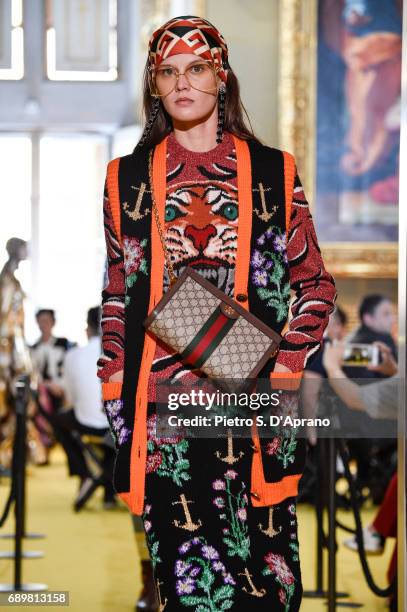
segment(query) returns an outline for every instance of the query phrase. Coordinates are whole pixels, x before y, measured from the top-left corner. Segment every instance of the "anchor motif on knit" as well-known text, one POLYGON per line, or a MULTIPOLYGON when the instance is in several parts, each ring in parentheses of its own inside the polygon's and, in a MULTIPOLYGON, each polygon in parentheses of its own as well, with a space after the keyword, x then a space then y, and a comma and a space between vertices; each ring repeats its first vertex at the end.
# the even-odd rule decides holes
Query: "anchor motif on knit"
POLYGON ((268 524, 267 528, 264 528, 260 522, 258 525, 259 529, 266 535, 271 538, 280 533, 282 528, 280 524, 280 526, 277 531, 274 529, 273 522, 273 514, 274 508, 270 506, 269 511, 268 524))
POLYGON ((191 500, 187 500, 184 494, 180 494, 180 501, 172 502, 172 505, 181 504, 183 508, 185 516, 185 523, 182 524, 180 520, 174 519, 173 524, 177 527, 190 531, 194 531, 202 525, 202 522, 199 518, 197 523, 194 523, 191 518, 191 515, 189 510, 188 503, 195 503, 191 500))
POLYGON ((257 597, 263 597, 266 593, 266 589, 262 588, 259 590, 256 588, 252 580, 252 576, 249 572, 248 568, 245 568, 245 572, 241 572, 237 575, 247 576, 246 577, 251 589, 251 591, 250 592, 246 586, 242 587, 242 590, 249 594, 250 595, 257 597))
POLYGON ((215 452, 216 457, 225 462, 231 465, 238 461, 244 454, 244 451, 239 451, 239 456, 234 456, 233 451, 233 439, 231 429, 228 430, 227 447, 228 452, 226 456, 222 457, 220 451, 215 452))
POLYGON ((255 207, 254 210, 259 218, 264 222, 268 222, 277 210, 279 205, 273 205, 270 212, 268 211, 265 199, 265 191, 262 183, 258 183, 259 187, 260 198, 262 206, 262 213, 255 207))
MULTIPOLYGON (((144 214, 140 213, 140 209, 144 194, 146 190, 146 183, 142 182, 138 190, 138 194, 136 202, 133 210, 130 210, 129 207, 130 206, 128 202, 123 202, 123 208, 126 213, 132 220, 136 221, 141 219, 147 215, 150 211, 150 209, 146 208, 144 214)), ((137 189, 137 187, 132 186, 133 189, 137 189)))
POLYGON ((158 608, 158 612, 162 612, 165 608, 168 601, 167 597, 162 603, 160 590, 159 586, 164 583, 160 582, 157 578, 156 584, 158 599, 159 604, 158 608))

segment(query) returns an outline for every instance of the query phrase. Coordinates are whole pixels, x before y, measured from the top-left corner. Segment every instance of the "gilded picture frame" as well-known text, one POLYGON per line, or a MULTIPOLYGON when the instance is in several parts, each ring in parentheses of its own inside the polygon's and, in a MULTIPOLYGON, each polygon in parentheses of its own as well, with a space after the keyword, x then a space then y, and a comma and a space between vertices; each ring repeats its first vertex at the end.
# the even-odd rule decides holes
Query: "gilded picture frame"
MULTIPOLYGON (((318 4, 319 0, 280 0, 279 11, 279 92, 279 147, 295 153, 298 169, 315 219, 318 213, 315 208, 316 196, 316 169, 317 99, 318 4)), ((396 241, 324 241, 320 239, 320 246, 327 266, 335 278, 397 278, 398 266, 398 245, 396 241)))

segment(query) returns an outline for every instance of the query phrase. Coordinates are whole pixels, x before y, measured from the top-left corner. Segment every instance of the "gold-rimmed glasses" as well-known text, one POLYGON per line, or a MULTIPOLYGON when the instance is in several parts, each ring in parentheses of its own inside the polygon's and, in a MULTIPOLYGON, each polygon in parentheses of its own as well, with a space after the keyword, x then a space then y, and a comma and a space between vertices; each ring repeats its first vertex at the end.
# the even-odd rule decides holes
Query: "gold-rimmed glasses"
POLYGON ((151 95, 155 97, 164 97, 174 90, 178 82, 179 77, 183 75, 191 87, 203 92, 212 92, 217 89, 216 82, 216 76, 218 69, 211 63, 204 60, 192 63, 185 68, 184 72, 180 72, 177 68, 167 65, 160 65, 157 67, 149 67, 149 82, 151 95))

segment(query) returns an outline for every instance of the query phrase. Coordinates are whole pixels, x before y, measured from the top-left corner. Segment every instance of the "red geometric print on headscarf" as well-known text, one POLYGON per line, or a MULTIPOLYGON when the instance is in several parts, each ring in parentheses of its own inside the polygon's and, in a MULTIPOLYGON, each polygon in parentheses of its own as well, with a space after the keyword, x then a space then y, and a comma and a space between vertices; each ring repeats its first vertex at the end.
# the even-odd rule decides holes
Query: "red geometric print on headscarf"
POLYGON ((183 53, 194 54, 208 61, 212 61, 219 70, 218 75, 225 83, 227 78, 223 65, 227 60, 228 50, 225 40, 216 27, 206 20, 200 17, 188 16, 182 16, 171 19, 152 34, 149 43, 149 53, 151 65, 157 66, 165 59, 172 55, 183 53))

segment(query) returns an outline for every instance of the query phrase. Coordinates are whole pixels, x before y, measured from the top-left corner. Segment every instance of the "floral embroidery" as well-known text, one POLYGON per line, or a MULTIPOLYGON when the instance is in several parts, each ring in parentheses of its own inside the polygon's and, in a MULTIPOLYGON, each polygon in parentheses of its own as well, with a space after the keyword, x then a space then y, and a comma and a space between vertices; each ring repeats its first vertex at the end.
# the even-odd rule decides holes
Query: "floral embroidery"
POLYGON ((238 475, 236 471, 232 470, 227 470, 224 476, 224 480, 218 479, 212 482, 212 488, 216 491, 225 491, 225 497, 219 495, 214 498, 213 502, 216 507, 224 511, 218 516, 223 520, 226 520, 230 526, 223 528, 223 541, 228 548, 228 555, 233 556, 238 555, 242 560, 246 560, 250 555, 250 538, 248 534, 247 517, 247 511, 248 497, 244 491, 246 487, 244 482, 236 496, 231 489, 232 483, 238 475))
POLYGON ((280 584, 289 586, 294 583, 295 579, 290 569, 286 563, 283 556, 279 554, 271 552, 264 556, 264 560, 267 564, 267 568, 263 569, 263 574, 266 575, 271 573, 276 575, 280 584))
POLYGON ((264 556, 264 560, 267 565, 262 571, 263 575, 274 575, 276 580, 282 588, 278 592, 280 602, 285 606, 284 608, 285 612, 289 611, 290 607, 290 602, 295 590, 295 579, 283 556, 275 553, 270 552, 264 556))
MULTIPOLYGON (((128 236, 123 236, 123 253, 126 284, 126 289, 131 288, 136 282, 138 273, 141 272, 147 275, 147 260, 145 256, 145 247, 147 243, 147 238, 141 241, 137 238, 128 236)), ((126 293, 125 305, 129 304, 131 300, 129 295, 126 293)))
POLYGON ((146 462, 146 473, 149 473, 157 471, 158 467, 161 465, 162 461, 162 455, 160 451, 156 451, 150 455, 147 455, 146 462))
POLYGON ((287 598, 285 590, 281 589, 279 589, 278 594, 280 602, 284 605, 288 604, 287 603, 287 598))
POLYGON ((279 448, 280 444, 280 438, 277 437, 272 439, 272 441, 268 442, 266 448, 266 454, 272 456, 276 454, 279 448))
POLYGON ((239 508, 236 514, 237 514, 238 518, 242 521, 246 521, 247 519, 247 512, 245 508, 239 508))
POLYGON ((132 431, 125 426, 125 422, 123 418, 120 413, 123 407, 123 400, 119 399, 115 399, 113 400, 106 400, 104 403, 105 410, 107 414, 116 443, 119 446, 125 443, 128 439, 132 431))
MULTIPOLYGON (((282 462, 284 470, 295 461, 296 450, 298 443, 297 437, 298 427, 277 426, 270 429, 277 434, 271 441, 268 441, 265 447, 265 453, 270 456, 274 456, 278 461, 282 462)), ((285 417, 289 416, 293 419, 298 417, 298 398, 296 394, 285 393, 280 396, 279 410, 279 414, 284 421, 285 417)))
POLYGON ((156 436, 157 424, 157 414, 152 414, 147 421, 147 437, 153 441, 159 446, 163 444, 175 444, 182 439, 180 435, 162 436, 156 436))
POLYGON ((150 513, 152 505, 146 505, 142 516, 144 527, 145 532, 153 568, 155 568, 158 563, 163 561, 158 555, 159 541, 155 540, 155 535, 152 531, 152 525, 151 521, 147 518, 150 513))
POLYGON ((192 540, 188 541, 187 541, 179 546, 178 551, 182 554, 186 553, 191 547, 191 544, 192 540))
POLYGON ((219 508, 221 508, 225 507, 225 500, 221 497, 216 497, 213 501, 214 505, 219 508))
POLYGON ((175 575, 178 576, 183 576, 187 570, 191 568, 191 563, 187 563, 184 561, 179 559, 176 561, 175 568, 175 575))
POLYGON ((294 430, 289 432, 285 429, 283 434, 284 435, 278 438, 274 438, 272 442, 269 442, 266 448, 266 454, 273 455, 283 464, 285 470, 289 465, 295 461, 295 452, 297 445, 296 434, 294 430))
POLYGON ((158 476, 171 478, 176 485, 181 486, 184 481, 190 480, 190 475, 188 472, 190 465, 189 461, 184 455, 188 451, 189 445, 188 440, 184 439, 180 436, 173 435, 166 437, 159 437, 156 435, 157 415, 153 414, 147 420, 147 438, 148 436, 147 448, 146 473, 156 472, 158 476))
POLYGON ((288 315, 288 306, 290 294, 290 282, 284 282, 288 260, 286 250, 286 239, 285 234, 276 226, 269 226, 265 232, 258 237, 256 242, 258 247, 266 247, 271 245, 272 250, 258 248, 253 251, 251 258, 251 265, 253 270, 251 275, 252 281, 261 300, 266 301, 266 305, 272 308, 276 311, 276 316, 277 322, 283 321, 288 315))
POLYGON ((189 554, 185 559, 176 559, 174 570, 176 581, 175 587, 181 603, 185 606, 192 607, 197 612, 215 612, 230 609, 233 605, 233 598, 236 582, 219 558, 219 553, 213 546, 209 545, 204 537, 199 536, 180 544, 178 550, 181 555, 189 554), (193 546, 199 547, 196 554, 191 553, 193 546), (222 584, 215 586, 221 577, 222 584))

